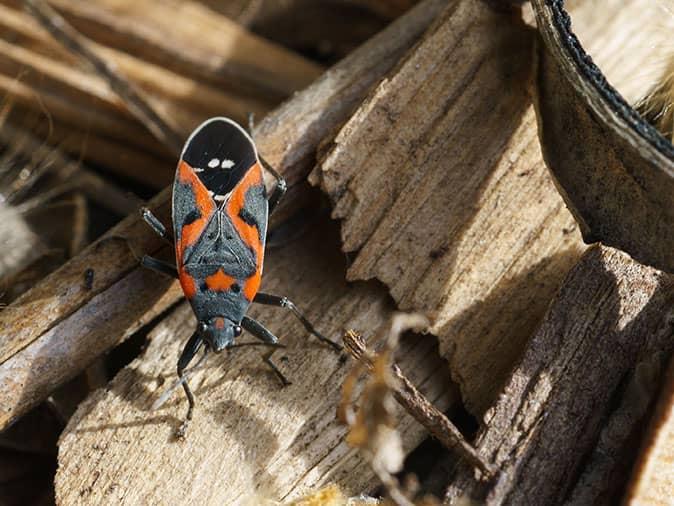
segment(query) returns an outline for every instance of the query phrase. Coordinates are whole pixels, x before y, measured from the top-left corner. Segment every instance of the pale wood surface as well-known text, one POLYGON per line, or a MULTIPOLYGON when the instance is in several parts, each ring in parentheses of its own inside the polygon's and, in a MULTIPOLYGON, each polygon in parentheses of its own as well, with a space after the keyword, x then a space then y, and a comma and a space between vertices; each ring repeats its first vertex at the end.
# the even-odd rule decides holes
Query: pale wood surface
POLYGON ((593 247, 569 274, 494 407, 486 415, 487 425, 476 440, 478 451, 501 469, 502 475, 485 490, 476 485, 472 470, 462 466, 452 481, 447 498, 449 504, 458 504, 460 496, 467 494, 489 505, 504 504, 617 504, 625 482, 616 481, 614 474, 634 458, 637 450, 632 439, 644 422, 649 405, 656 395, 666 360, 673 350, 672 302, 674 298, 674 276, 638 264, 627 255, 611 248, 593 247))
POLYGON ((665 378, 661 385, 660 396, 643 445, 643 451, 634 468, 635 472, 628 493, 626 504, 633 506, 670 506, 674 501, 674 357, 670 362, 665 378))
MULTIPOLYGON (((99 353, 111 347, 127 334, 127 328, 139 314, 151 314, 177 300, 180 294, 174 290, 158 300, 163 286, 147 286, 147 279, 136 271, 141 254, 157 254, 163 245, 137 214, 128 217, 101 239, 22 296, 0 314, 0 357, 0 427, 6 426, 45 396, 47 392, 85 368, 92 358, 87 339, 91 330, 88 325, 78 325, 78 311, 98 311, 90 314, 115 314, 108 322, 114 327, 115 321, 120 331, 100 344, 99 353), (70 360, 54 361, 54 373, 50 375, 44 371, 31 382, 22 380, 34 376, 31 372, 32 362, 38 354, 47 357, 54 342, 61 347, 69 346, 70 360), (81 282, 87 268, 95 268, 95 280, 92 290, 86 290, 81 282), (70 325, 68 333, 59 333, 59 323, 70 325), (144 301, 140 306, 134 296, 122 295, 126 292, 140 296, 144 301), (100 294, 102 306, 93 304, 93 299, 100 294)), ((296 184, 310 168, 318 143, 335 129, 367 91, 368 85, 393 66, 402 53, 414 43, 442 6, 444 0, 427 0, 368 43, 377 49, 372 51, 364 47, 338 64, 313 85, 266 118, 257 129, 256 139, 265 158, 281 172, 289 175, 290 185, 296 184), (371 71, 363 78, 364 68, 371 71)), ((159 217, 168 223, 170 190, 168 189, 158 195, 150 205, 159 217)), ((45 357, 42 363, 47 369, 52 365, 45 357)), ((292 200, 292 194, 285 199, 292 200)))
POLYGON ((349 279, 378 279, 385 283, 401 309, 426 312, 432 319, 431 332, 439 337, 442 351, 470 409, 477 416, 490 406, 562 280, 584 248, 574 222, 556 190, 540 155, 535 116, 527 89, 531 75, 532 33, 527 27, 475 0, 451 1, 441 23, 370 96, 338 134, 333 144, 312 176, 334 201, 333 217, 342 220, 343 250, 358 251, 348 273, 349 279))
MULTIPOLYGON (((284 389, 263 362, 259 350, 236 350, 229 356, 212 356, 191 381, 197 396, 197 409, 185 441, 176 441, 173 436, 187 407, 181 390, 177 390, 167 404, 156 412, 149 411, 154 400, 174 381, 176 360, 182 346, 193 330, 196 321, 185 303, 151 332, 149 348, 105 388, 94 393, 75 413, 61 438, 56 488, 58 504, 240 504, 256 492, 275 500, 292 498, 308 489, 335 481, 349 494, 375 486, 368 466, 343 441, 345 430, 334 419, 342 382, 351 365, 331 349, 309 338, 296 319, 283 309, 255 307, 249 313, 277 334, 290 348, 274 352, 273 359, 294 384, 284 389)), ((268 255, 263 287, 265 291, 289 296, 328 337, 339 340, 344 328, 356 328, 370 335, 386 320, 392 308, 384 290, 371 284, 346 285, 334 228, 320 224, 301 239, 268 255)), ((453 397, 443 361, 437 354, 437 343, 430 335, 406 339, 399 353, 399 365, 441 410, 446 408, 453 397)), ((406 449, 416 446, 426 432, 406 414, 401 423, 406 449)), ((254 338, 244 333, 239 340, 248 342, 254 338)))

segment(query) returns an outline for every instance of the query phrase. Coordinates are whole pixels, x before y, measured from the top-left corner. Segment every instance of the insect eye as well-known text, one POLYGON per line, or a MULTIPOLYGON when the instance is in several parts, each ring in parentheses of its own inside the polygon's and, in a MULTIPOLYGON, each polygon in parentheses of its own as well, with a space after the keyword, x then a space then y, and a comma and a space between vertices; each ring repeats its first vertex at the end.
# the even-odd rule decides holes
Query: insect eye
POLYGON ((241 289, 241 286, 237 283, 235 283, 231 285, 231 290, 235 293, 239 293, 241 289))
POLYGON ((200 321, 199 328, 202 332, 204 332, 208 329, 208 325, 205 323, 200 321))

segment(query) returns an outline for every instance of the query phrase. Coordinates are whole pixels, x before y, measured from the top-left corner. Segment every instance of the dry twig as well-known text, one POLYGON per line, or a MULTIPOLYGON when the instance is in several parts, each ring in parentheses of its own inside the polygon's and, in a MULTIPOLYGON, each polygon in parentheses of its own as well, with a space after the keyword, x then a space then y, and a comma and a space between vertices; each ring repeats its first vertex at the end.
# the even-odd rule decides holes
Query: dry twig
MULTIPOLYGON (((488 477, 493 476, 495 471, 493 466, 486 461, 464 437, 452 422, 441 412, 413 385, 396 364, 391 361, 390 367, 393 380, 391 384, 395 398, 401 406, 405 409, 436 438, 448 449, 457 449, 462 456, 488 477)), ((361 334, 353 330, 348 330, 343 337, 346 350, 369 371, 373 373, 375 361, 382 354, 376 354, 367 348, 361 334)), ((406 316, 410 320, 401 319, 406 315, 397 315, 393 320, 391 326, 391 335, 399 334, 407 328, 422 328, 427 326, 427 320, 414 316, 406 316)), ((384 353, 390 353, 388 343, 384 353)))
POLYGON ((409 329, 420 329, 428 326, 428 320, 421 315, 396 313, 392 318, 389 332, 382 349, 376 353, 367 348, 360 334, 352 330, 346 332, 344 338, 345 347, 357 362, 343 383, 342 398, 338 410, 338 418, 350 428, 347 442, 363 451, 373 469, 387 489, 392 500, 399 505, 413 505, 408 497, 412 491, 404 491, 393 474, 401 470, 404 456, 396 429, 396 420, 391 403, 394 399, 448 448, 457 448, 465 458, 490 478, 494 473, 493 467, 482 458, 469 444, 454 425, 405 377, 393 360, 400 334, 409 329), (353 396, 358 379, 365 369, 372 374, 363 391, 358 412, 354 408, 353 396))

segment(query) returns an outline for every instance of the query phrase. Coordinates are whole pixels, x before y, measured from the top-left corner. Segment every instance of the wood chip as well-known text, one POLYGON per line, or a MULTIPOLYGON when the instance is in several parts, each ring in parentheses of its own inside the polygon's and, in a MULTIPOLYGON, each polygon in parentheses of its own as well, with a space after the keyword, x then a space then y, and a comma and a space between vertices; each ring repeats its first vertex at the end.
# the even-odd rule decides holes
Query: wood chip
POLYGON ((343 250, 358 252, 348 272, 349 280, 377 278, 386 284, 401 309, 426 313, 432 318, 431 332, 440 338, 442 354, 447 358, 469 409, 477 416, 490 406, 564 276, 583 250, 579 232, 556 190, 540 155, 535 116, 527 89, 531 79, 532 31, 509 15, 496 12, 482 2, 471 0, 450 1, 441 19, 389 77, 381 83, 345 125, 312 176, 334 203, 333 216, 342 220, 343 250))
MULTIPOLYGON (((309 337, 295 318, 284 309, 255 306, 249 313, 277 334, 289 348, 276 351, 271 357, 293 384, 283 389, 263 361, 259 350, 243 348, 228 355, 210 356, 204 368, 190 379, 197 398, 196 414, 183 441, 173 439, 187 407, 180 389, 158 412, 149 411, 152 404, 175 379, 175 365, 181 348, 196 324, 190 309, 185 303, 151 332, 147 351, 117 375, 106 389, 95 392, 76 412, 61 438, 56 486, 57 503, 68 504, 80 501, 99 504, 239 504, 258 493, 272 500, 288 500, 333 481, 348 495, 375 486, 370 469, 343 440, 345 429, 334 417, 342 382, 349 368, 337 352, 309 337), (143 462, 143 472, 139 472, 137 462, 143 462)), ((289 296, 328 338, 338 339, 344 328, 373 329, 386 322, 392 309, 384 289, 363 283, 346 285, 343 275, 343 258, 339 253, 335 230, 322 224, 307 236, 267 256, 263 290, 289 296)), ((419 336, 405 340, 399 353, 399 365, 440 409, 446 409, 453 397, 444 377, 442 361, 434 352, 436 341, 430 337, 419 336)), ((400 428, 407 451, 423 439, 426 430, 404 415, 400 428)), ((252 341, 252 336, 243 333, 239 342, 252 341)))
POLYGON ((666 376, 661 389, 659 401, 652 418, 649 430, 644 440, 643 451, 638 461, 634 467, 635 471, 625 504, 632 506, 665 506, 670 504, 674 494, 674 357, 670 362, 666 376))
POLYGON ((486 505, 553 504, 617 504, 621 496, 625 475, 625 462, 635 458, 635 446, 631 436, 638 431, 651 400, 655 397, 663 366, 655 365, 674 351, 674 315, 670 306, 674 296, 674 276, 638 264, 625 254, 607 247, 592 247, 571 272, 550 307, 541 326, 529 342, 522 360, 513 372, 497 403, 486 415, 487 425, 475 441, 478 451, 502 470, 501 476, 485 490, 475 483, 472 470, 464 466, 452 481, 446 498, 447 504, 457 504, 458 498, 466 494, 486 505), (644 381, 644 364, 650 371, 651 378, 644 381), (637 386, 636 394, 629 393, 637 386))

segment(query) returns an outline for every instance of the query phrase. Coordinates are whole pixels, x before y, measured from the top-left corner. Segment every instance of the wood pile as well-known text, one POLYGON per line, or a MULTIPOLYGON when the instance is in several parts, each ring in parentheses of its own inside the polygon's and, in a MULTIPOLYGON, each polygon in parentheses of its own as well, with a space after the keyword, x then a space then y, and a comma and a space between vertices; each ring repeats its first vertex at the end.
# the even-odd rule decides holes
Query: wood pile
MULTIPOLYGON (((542 127, 550 115, 543 87, 547 41, 538 28, 554 1, 516 2, 489 0, 238 0, 226 3, 208 0, 0 0, 0 228, 4 245, 0 265, 0 504, 369 504, 380 499, 388 504, 669 504, 674 493, 672 401, 674 333, 674 274, 663 264, 638 263, 649 254, 625 244, 589 244, 585 218, 575 206, 542 127), (170 223, 171 183, 182 144, 197 124, 212 116, 228 116, 245 125, 251 113, 257 121, 252 133, 261 155, 285 177, 290 188, 270 225, 263 291, 289 296, 324 335, 346 344, 339 354, 309 336, 285 310, 253 305, 249 314, 271 328, 285 346, 272 356, 292 385, 281 388, 255 347, 233 349, 203 363, 189 379, 197 398, 195 417, 185 438, 175 437, 187 405, 178 389, 159 407, 152 406, 174 386, 176 360, 196 321, 178 283, 139 266, 144 254, 171 260, 173 253, 144 223, 138 211, 145 204, 165 223, 170 223)), ((635 103, 660 83, 655 73, 635 84, 635 62, 649 57, 649 44, 630 46, 634 60, 626 66, 605 48, 621 47, 626 27, 653 22, 656 12, 636 0, 606 3, 598 20, 594 0, 576 0, 566 5, 584 47, 616 87, 635 103)))

